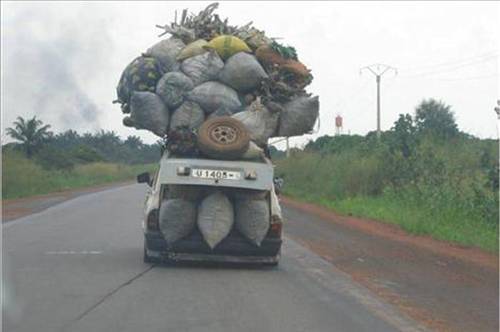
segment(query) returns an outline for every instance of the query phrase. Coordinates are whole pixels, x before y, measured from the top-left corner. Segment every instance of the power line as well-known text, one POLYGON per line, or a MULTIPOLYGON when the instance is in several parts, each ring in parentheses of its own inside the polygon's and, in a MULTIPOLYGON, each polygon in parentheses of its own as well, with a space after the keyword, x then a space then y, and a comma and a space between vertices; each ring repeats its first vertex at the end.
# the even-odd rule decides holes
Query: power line
POLYGON ((491 75, 476 76, 470 77, 460 78, 442 79, 436 79, 439 81, 460 81, 477 80, 493 78, 497 78, 500 77, 500 75, 498 74, 493 74, 491 75))
POLYGON ((406 72, 407 71, 412 71, 416 69, 420 70, 421 69, 430 69, 442 67, 452 66, 461 64, 464 62, 468 62, 478 60, 487 57, 495 56, 497 55, 497 51, 491 51, 478 55, 464 58, 455 60, 432 64, 422 65, 413 66, 404 68, 406 72))
POLYGON ((358 88, 353 90, 352 93, 338 100, 333 107, 337 109, 339 109, 344 106, 347 101, 352 99, 354 96, 358 94, 362 91, 367 87, 369 81, 367 79, 364 83, 359 86, 358 87, 358 88))
POLYGON ((480 60, 477 60, 447 68, 446 68, 439 70, 424 72, 413 74, 406 75, 402 75, 399 77, 404 78, 409 78, 425 76, 430 76, 448 72, 456 71, 457 70, 466 67, 480 64, 484 63, 489 62, 498 58, 498 55, 491 55, 493 56, 486 57, 480 60))

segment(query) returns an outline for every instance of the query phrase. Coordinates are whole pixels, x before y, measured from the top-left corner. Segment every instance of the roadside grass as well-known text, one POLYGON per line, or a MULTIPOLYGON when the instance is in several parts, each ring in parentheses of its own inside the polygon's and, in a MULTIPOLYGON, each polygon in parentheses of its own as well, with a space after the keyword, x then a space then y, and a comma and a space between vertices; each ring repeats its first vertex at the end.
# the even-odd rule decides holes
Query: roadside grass
POLYGON ((390 160, 385 159, 383 154, 379 155, 376 150, 359 152, 350 150, 335 154, 325 154, 309 152, 297 152, 289 158, 277 161, 276 173, 284 177, 284 194, 299 200, 327 207, 340 214, 368 218, 387 223, 398 225, 410 234, 423 235, 465 246, 475 246, 498 255, 499 237, 498 208, 498 193, 487 188, 487 172, 478 163, 477 149, 454 149, 442 154, 434 153, 433 159, 423 160, 412 168, 421 167, 426 171, 422 177, 398 186, 390 185, 392 177, 405 168, 392 167, 390 160), (447 158, 445 162, 432 166, 437 157, 447 158))
POLYGON ((128 180, 132 180, 137 174, 147 171, 152 171, 156 166, 156 164, 135 165, 129 165, 112 163, 100 162, 76 165, 72 170, 48 170, 43 168, 32 160, 26 158, 19 153, 11 152, 2 154, 2 199, 6 199, 19 198, 61 191, 69 189, 80 188, 109 183, 128 180))
POLYGON ((488 224, 478 218, 471 217, 452 207, 431 210, 425 205, 416 203, 404 197, 398 197, 391 193, 373 197, 367 196, 360 196, 336 200, 331 200, 292 190, 285 190, 285 195, 306 202, 320 205, 340 214, 368 218, 383 222, 400 226, 404 230, 411 234, 418 235, 428 235, 439 240, 447 241, 466 246, 475 246, 493 253, 498 253, 499 242, 498 237, 499 230, 497 225, 488 224))

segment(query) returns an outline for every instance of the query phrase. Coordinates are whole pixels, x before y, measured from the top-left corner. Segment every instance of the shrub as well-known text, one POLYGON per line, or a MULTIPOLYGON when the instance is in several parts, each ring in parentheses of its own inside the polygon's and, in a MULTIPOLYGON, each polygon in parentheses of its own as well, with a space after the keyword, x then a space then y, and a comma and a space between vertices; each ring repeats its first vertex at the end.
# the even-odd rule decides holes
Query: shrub
POLYGON ((90 147, 86 145, 79 145, 75 147, 70 151, 71 158, 72 157, 76 162, 81 163, 86 163, 103 161, 104 159, 100 153, 97 150, 90 147))
POLYGON ((51 146, 45 146, 39 150, 36 155, 36 162, 41 165, 45 169, 55 169, 64 170, 68 171, 73 169, 75 164, 72 158, 71 154, 64 152, 63 150, 57 149, 51 146))

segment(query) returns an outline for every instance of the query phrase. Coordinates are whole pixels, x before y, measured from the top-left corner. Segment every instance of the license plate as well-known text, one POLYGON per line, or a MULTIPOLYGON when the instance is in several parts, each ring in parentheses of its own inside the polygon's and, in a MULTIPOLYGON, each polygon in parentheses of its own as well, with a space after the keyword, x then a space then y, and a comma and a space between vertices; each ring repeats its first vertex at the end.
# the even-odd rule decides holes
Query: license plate
POLYGON ((220 170, 206 169, 192 169, 191 176, 196 178, 211 179, 219 179, 236 180, 240 180, 241 176, 241 173, 237 171, 220 170))

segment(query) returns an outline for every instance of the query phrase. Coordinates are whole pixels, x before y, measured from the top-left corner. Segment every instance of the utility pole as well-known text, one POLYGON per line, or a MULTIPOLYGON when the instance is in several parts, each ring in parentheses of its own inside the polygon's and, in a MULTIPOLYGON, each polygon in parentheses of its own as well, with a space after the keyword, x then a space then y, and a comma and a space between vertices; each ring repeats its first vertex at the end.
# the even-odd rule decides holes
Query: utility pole
POLYGON ((396 76, 397 74, 397 69, 388 65, 382 64, 375 64, 373 65, 367 66, 360 69, 360 73, 361 75, 363 70, 368 70, 374 75, 376 79, 377 89, 377 137, 381 138, 380 137, 381 133, 381 129, 380 122, 381 124, 380 103, 380 86, 381 78, 387 71, 393 70, 396 76))
POLYGON ((498 138, 500 138, 500 100, 497 100, 497 107, 494 108, 494 109, 497 114, 497 126, 498 138))
MULTIPOLYGON (((497 115, 497 139, 499 139, 500 141, 500 100, 497 100, 497 105, 494 109, 497 115)), ((499 151, 499 156, 500 154, 500 146, 498 147, 499 151)), ((499 161, 500 163, 500 160, 499 161)))
POLYGON ((286 158, 290 157, 289 142, 289 137, 286 137, 286 158))
POLYGON ((500 120, 500 100, 497 100, 497 107, 494 108, 494 109, 497 114, 498 120, 500 120))

